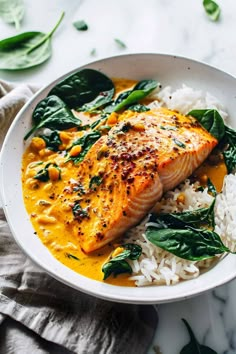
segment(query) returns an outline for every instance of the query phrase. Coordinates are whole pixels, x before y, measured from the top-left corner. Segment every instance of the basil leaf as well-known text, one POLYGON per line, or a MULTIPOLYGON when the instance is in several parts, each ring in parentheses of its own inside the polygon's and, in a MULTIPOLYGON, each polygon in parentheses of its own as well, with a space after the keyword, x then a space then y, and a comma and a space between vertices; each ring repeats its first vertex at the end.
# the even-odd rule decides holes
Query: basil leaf
POLYGON ((90 181, 89 185, 89 189, 91 189, 95 190, 96 188, 96 186, 98 186, 102 183, 102 179, 103 180, 101 176, 93 176, 90 181))
POLYGON ((159 247, 181 258, 193 261, 197 261, 206 259, 230 251, 222 242, 218 234, 212 231, 205 229, 198 229, 187 227, 184 229, 175 229, 167 228, 159 229, 153 226, 149 226, 146 231, 146 236, 149 241, 159 247))
POLYGON ((125 259, 129 259, 134 260, 138 259, 141 255, 142 249, 139 245, 128 243, 120 246, 124 248, 125 249, 121 253, 104 264, 102 268, 102 272, 104 273, 104 277, 103 280, 107 279, 113 272, 115 276, 119 274, 129 272, 127 273, 132 273, 132 269, 129 264, 125 261, 125 259))
POLYGON ((196 118, 203 127, 213 136, 218 140, 222 139, 225 133, 225 129, 224 122, 217 110, 213 109, 202 109, 200 110, 193 110, 188 113, 188 115, 190 115, 196 118))
POLYGON ((88 30, 88 26, 86 22, 83 20, 77 20, 79 21, 75 21, 73 24, 73 25, 76 29, 80 31, 84 31, 88 30))
POLYGON ((12 1, 6 0, 0 0, 0 16, 3 20, 4 22, 9 23, 14 23, 17 30, 19 30, 20 26, 20 22, 22 21, 24 15, 25 9, 23 0, 10 0, 12 1))
POLYGON ((66 105, 59 97, 55 96, 49 96, 44 99, 38 103, 33 113, 32 118, 34 125, 30 131, 25 135, 24 140, 25 140, 38 129, 45 127, 51 129, 62 130, 81 126, 81 121, 73 115, 69 108, 66 105))
POLYGON ((222 144, 226 146, 228 148, 224 151, 223 152, 224 160, 227 168, 228 174, 233 172, 235 170, 236 166, 236 131, 226 126, 225 127, 225 134, 223 139, 222 140, 222 144))
MULTIPOLYGON (((67 77, 58 83, 49 93, 49 95, 55 95, 59 97, 67 104, 69 108, 74 109, 82 106, 86 103, 90 102, 98 96, 110 97, 112 91, 114 94, 114 85, 112 81, 106 76, 98 71, 91 69, 83 69, 67 77)), ((100 107, 99 106, 96 101, 96 108, 100 107)), ((101 103, 104 104, 104 102, 101 103)))
POLYGON ((129 106, 128 109, 129 110, 136 112, 145 112, 150 110, 151 109, 147 107, 147 106, 139 104, 137 104, 135 105, 129 106))
POLYGON ((62 142, 60 138, 60 136, 58 132, 59 131, 54 131, 49 135, 40 135, 40 136, 45 142, 46 143, 46 147, 50 150, 54 151, 58 151, 59 150, 59 146, 63 143, 62 142))
POLYGON ((27 32, 11 37, 4 39, 0 41, 0 70, 20 70, 30 68, 40 64, 44 62, 51 57, 51 39, 54 33, 60 24, 64 16, 64 13, 62 13, 61 17, 53 29, 47 34, 40 32, 27 32))
POLYGON ((67 161, 72 161, 75 163, 82 162, 87 153, 95 142, 101 137, 101 133, 98 131, 93 131, 88 133, 87 133, 83 136, 75 141, 72 146, 79 145, 82 147, 82 151, 81 152, 78 156, 70 157, 69 158, 67 161))
POLYGON ((205 11, 210 19, 213 21, 217 21, 219 19, 221 11, 219 5, 215 2, 212 0, 203 0, 203 4, 205 11))
POLYGON ((199 344, 190 326, 186 320, 184 319, 182 319, 182 320, 187 328, 188 332, 190 336, 190 342, 185 346, 184 346, 180 352, 180 354, 218 354, 214 350, 204 345, 199 344))
POLYGON ((118 46, 122 49, 125 49, 126 48, 126 44, 124 42, 117 38, 114 39, 114 40, 118 46))

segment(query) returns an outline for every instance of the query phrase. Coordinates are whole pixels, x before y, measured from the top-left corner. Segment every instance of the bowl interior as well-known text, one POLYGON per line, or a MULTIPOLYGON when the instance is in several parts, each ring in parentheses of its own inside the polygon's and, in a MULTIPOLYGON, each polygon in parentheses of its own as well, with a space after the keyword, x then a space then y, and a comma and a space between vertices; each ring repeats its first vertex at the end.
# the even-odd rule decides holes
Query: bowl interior
MULTIPOLYGON (((32 111, 38 102, 44 98, 57 81, 61 81, 60 77, 35 95, 22 109, 14 121, 7 135, 2 149, 0 163, 0 182, 2 198, 7 219, 16 242, 29 257, 51 275, 66 284, 77 289, 95 296, 114 301, 121 302, 146 304, 151 303, 159 303, 178 300, 192 296, 213 288, 233 279, 236 275, 236 257, 229 255, 223 259, 207 272, 192 280, 181 282, 174 286, 154 286, 139 288, 119 287, 95 281, 78 274, 57 261, 35 235, 23 202, 21 184, 21 160, 25 145, 22 138, 30 128, 32 111)), ((157 79, 163 87, 169 85, 176 88, 185 84, 194 88, 209 92, 220 100, 226 108, 231 118, 229 124, 236 128, 236 121, 234 115, 236 108, 236 98, 235 94, 236 80, 229 75, 206 65, 187 59, 168 55, 152 54, 134 54, 110 58, 91 63, 85 66, 101 71, 111 77, 120 77, 139 80, 144 79, 157 79)))

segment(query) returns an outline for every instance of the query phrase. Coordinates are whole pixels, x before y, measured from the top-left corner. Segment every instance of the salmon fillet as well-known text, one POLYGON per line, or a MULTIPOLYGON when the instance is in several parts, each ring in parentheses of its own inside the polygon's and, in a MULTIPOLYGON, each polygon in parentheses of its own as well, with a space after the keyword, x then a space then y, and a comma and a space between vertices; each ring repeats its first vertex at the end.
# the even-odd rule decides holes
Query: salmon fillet
POLYGON ((82 249, 86 252, 90 252, 100 248, 122 234, 141 220, 162 196, 164 192, 173 188, 190 175, 206 158, 218 142, 193 118, 184 116, 168 109, 161 108, 141 113, 127 111, 120 115, 119 122, 109 131, 108 135, 103 136, 91 147, 84 160, 78 167, 78 178, 77 182, 83 192, 73 196, 73 210, 78 236, 82 249))

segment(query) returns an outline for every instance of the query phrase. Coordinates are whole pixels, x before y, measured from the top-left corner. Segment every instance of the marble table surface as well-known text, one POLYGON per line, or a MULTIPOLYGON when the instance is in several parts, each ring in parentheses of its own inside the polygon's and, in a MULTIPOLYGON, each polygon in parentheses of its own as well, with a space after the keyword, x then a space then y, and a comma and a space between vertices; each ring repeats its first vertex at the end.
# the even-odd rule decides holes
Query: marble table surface
MULTIPOLYGON (((163 53, 183 56, 205 62, 236 76, 236 0, 217 0, 222 11, 220 20, 216 23, 209 20, 204 11, 201 0, 121 0, 117 1, 105 0, 49 0, 25 0, 26 6, 26 12, 22 26, 21 31, 34 30, 47 31, 51 29, 63 10, 67 13, 62 24, 53 38, 53 54, 51 59, 46 63, 36 68, 21 72, 0 72, 0 78, 17 82, 36 83, 42 85, 46 84, 68 71, 94 60, 113 55, 141 52, 163 53), (90 25, 87 32, 78 32, 72 25, 72 21, 84 19, 90 25), (116 37, 126 44, 126 48, 120 48, 115 41, 116 37)), ((162 354, 177 354, 183 346, 189 339, 181 318, 187 319, 200 342, 212 347, 218 354, 236 354, 236 279, 230 283, 196 297, 183 301, 159 306, 159 324, 154 341, 150 348, 149 353, 158 353, 158 346, 162 354)), ((0 39, 16 34, 15 28, 0 21, 0 39)))

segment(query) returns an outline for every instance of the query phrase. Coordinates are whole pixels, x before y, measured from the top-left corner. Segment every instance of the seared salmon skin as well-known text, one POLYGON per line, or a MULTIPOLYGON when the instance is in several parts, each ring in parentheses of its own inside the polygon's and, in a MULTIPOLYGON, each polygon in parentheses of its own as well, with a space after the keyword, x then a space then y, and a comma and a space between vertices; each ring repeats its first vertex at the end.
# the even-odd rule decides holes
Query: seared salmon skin
POLYGON ((190 175, 207 157, 218 142, 215 138, 208 133, 195 119, 164 108, 159 108, 142 113, 127 111, 120 115, 116 124, 110 129, 109 133, 98 139, 88 152, 78 167, 77 185, 80 192, 71 196, 71 206, 76 224, 76 232, 82 249, 87 253, 98 249, 123 234, 131 227, 139 223, 161 197, 165 191, 172 189, 190 175))

